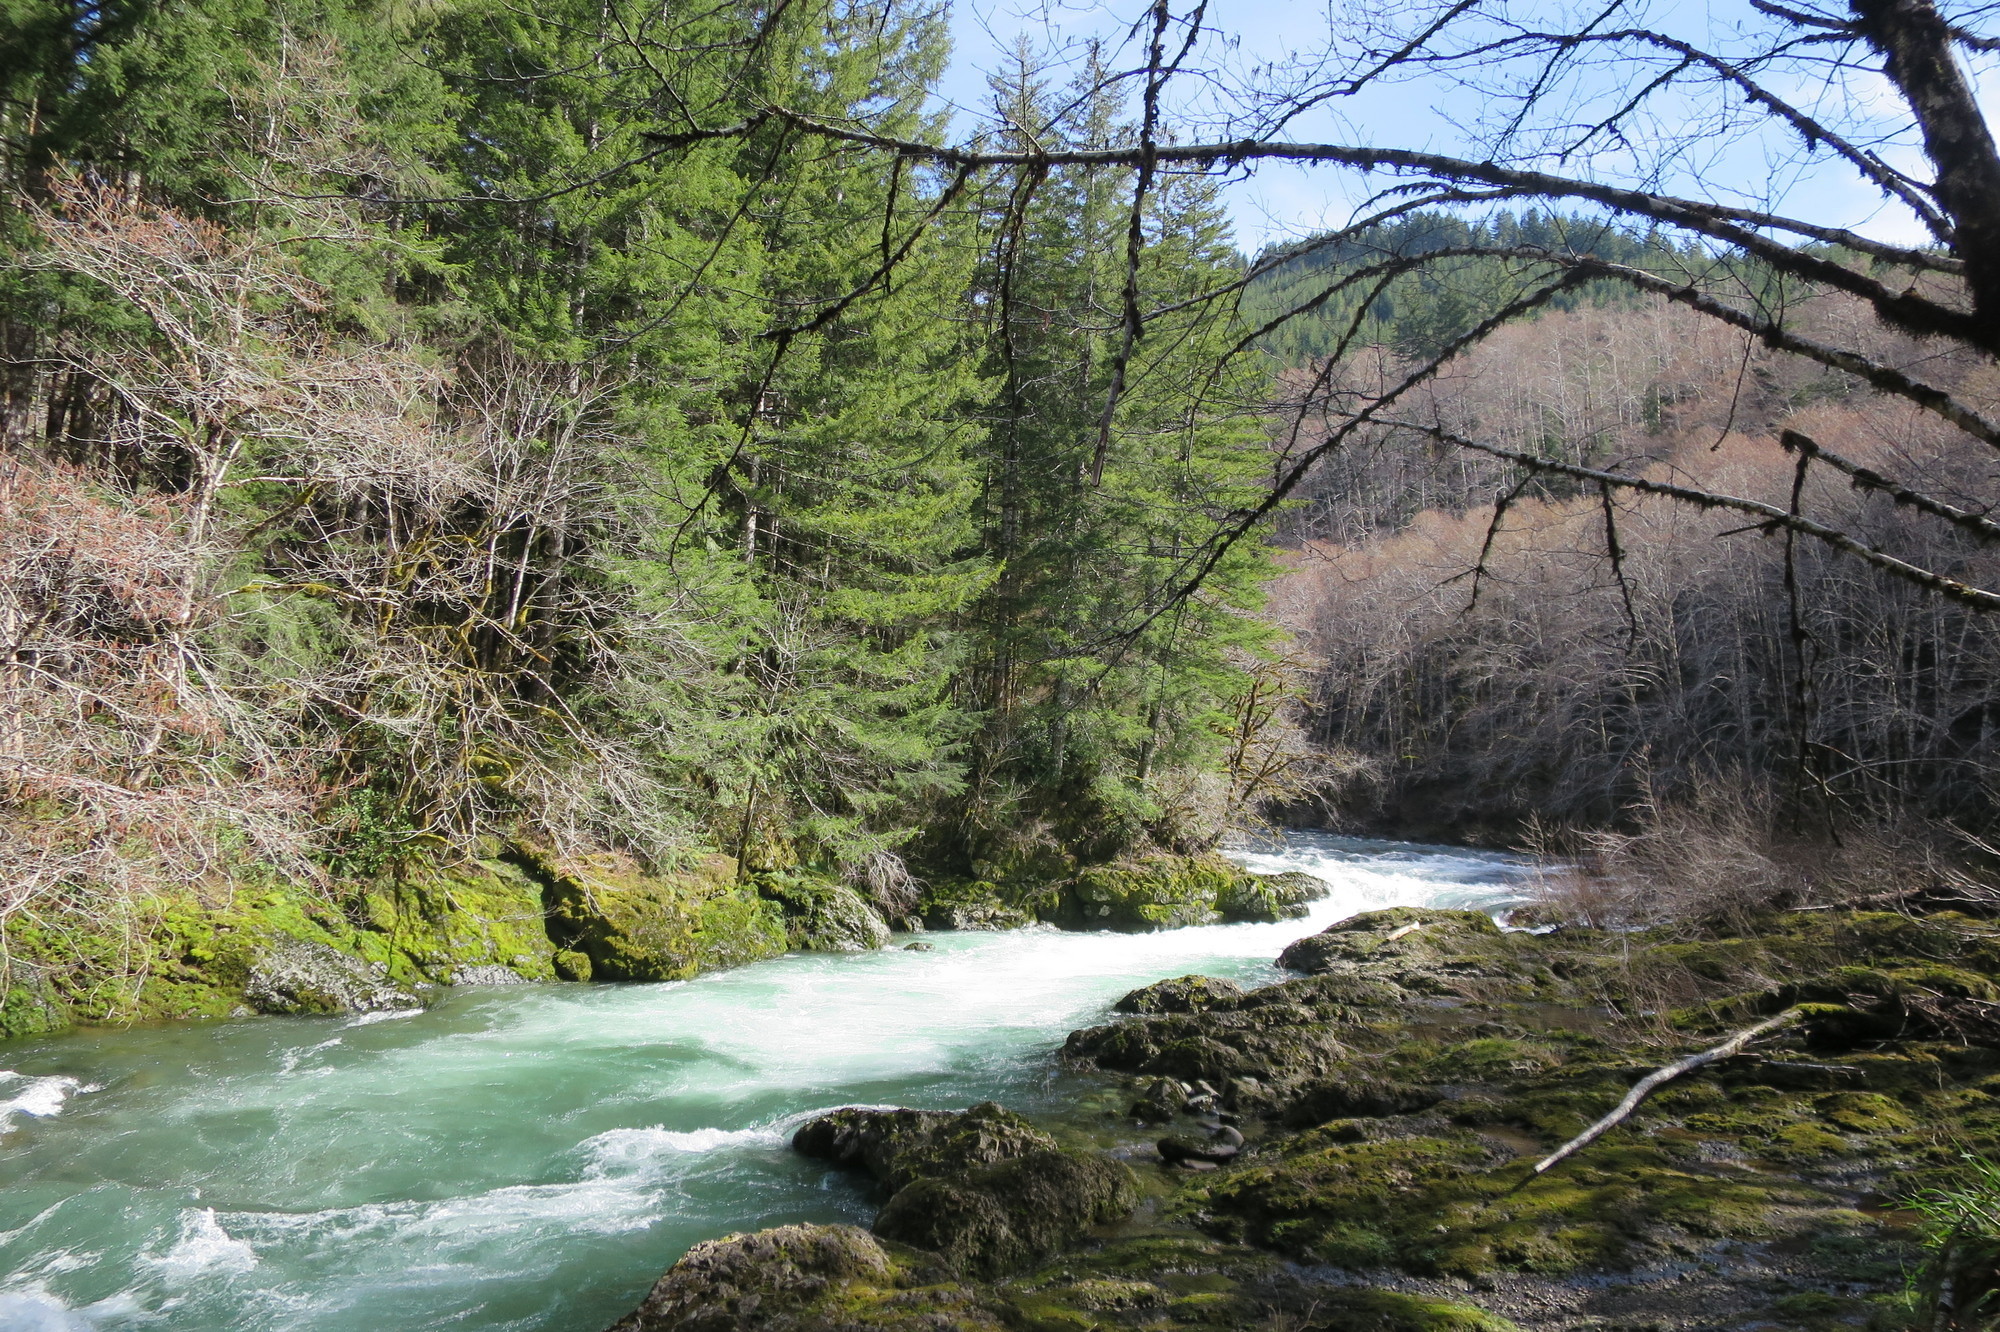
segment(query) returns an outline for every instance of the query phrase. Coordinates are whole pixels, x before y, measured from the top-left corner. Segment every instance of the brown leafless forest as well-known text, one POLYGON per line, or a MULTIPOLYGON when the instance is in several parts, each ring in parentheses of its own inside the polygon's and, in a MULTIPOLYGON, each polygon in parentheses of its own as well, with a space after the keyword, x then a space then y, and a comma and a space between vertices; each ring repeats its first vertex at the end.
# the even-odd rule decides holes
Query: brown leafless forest
MULTIPOLYGON (((1313 683, 1314 734, 1331 747, 1365 758, 1335 801, 1351 821, 1440 835, 1456 830, 1598 852, 1656 882, 1698 880, 1702 895, 1747 900, 1877 891, 1921 879, 1924 855, 1978 854, 1976 830, 1992 818, 1996 746, 1993 694, 2000 626, 1990 617, 1730 509, 1526 472, 1490 454, 1376 434, 1320 462, 1286 522, 1296 553, 1280 594, 1281 614, 1325 664, 1313 683)), ((1982 447, 1933 417, 1657 299, 1642 306, 1554 312, 1498 331, 1424 385, 1408 416, 1508 449, 1812 513, 1875 546, 1893 545, 1973 585, 1992 585, 2000 569, 1991 548, 1948 528, 1913 536, 1903 505, 1829 467, 1802 468, 1811 448, 1963 503, 1979 494, 1991 464, 1982 447)), ((1814 336, 1866 339, 1872 357, 1915 369, 1989 411, 1996 385, 1988 366, 1876 328, 1849 300, 1821 295, 1792 314, 1814 336)), ((1393 381, 1409 368, 1380 349, 1341 373, 1393 381)))

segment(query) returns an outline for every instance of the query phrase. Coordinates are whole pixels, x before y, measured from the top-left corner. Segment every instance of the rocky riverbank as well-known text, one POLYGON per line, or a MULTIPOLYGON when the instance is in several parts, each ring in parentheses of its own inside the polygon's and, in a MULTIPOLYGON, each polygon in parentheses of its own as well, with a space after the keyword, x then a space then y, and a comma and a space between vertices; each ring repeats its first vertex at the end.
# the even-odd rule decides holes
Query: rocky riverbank
POLYGON ((1325 887, 1304 875, 1255 876, 1216 856, 1156 856, 1107 865, 1058 864, 982 880, 941 879, 897 910, 839 879, 802 867, 741 873, 733 858, 711 854, 672 870, 650 870, 616 854, 563 859, 534 846, 494 845, 487 857, 443 866, 409 865, 396 875, 315 890, 254 877, 199 896, 138 903, 124 920, 68 919, 57 913, 7 923, 0 1037, 44 1034, 79 1024, 217 1018, 255 1014, 368 1012, 420 1007, 437 986, 525 981, 670 981, 796 951, 845 952, 883 947, 893 929, 996 929, 1038 924, 1077 929, 1153 930, 1221 920, 1276 920, 1300 916, 1325 887))
POLYGON ((957 1114, 849 1110, 802 1127, 797 1149, 873 1178, 884 1205, 872 1228, 799 1225, 697 1245, 617 1332, 844 1329, 1244 1328, 1456 1332, 1504 1330, 1912 1327, 1905 1280, 1922 1260, 1902 1200, 1950 1177, 2000 1126, 2000 929, 1959 913, 1797 912, 1700 933, 1504 932, 1478 913, 1399 908, 1352 917, 1285 950, 1297 978, 1250 992, 1206 977, 1164 982, 1127 995, 1115 1021, 1071 1034, 1061 1058, 1103 1075, 1063 1121, 1032 1125, 992 1105, 957 1114), (1624 1123, 1540 1175, 1534 1165, 1613 1107, 1648 1073, 1780 1014, 1787 1020, 1741 1050, 1664 1083, 1624 1123))

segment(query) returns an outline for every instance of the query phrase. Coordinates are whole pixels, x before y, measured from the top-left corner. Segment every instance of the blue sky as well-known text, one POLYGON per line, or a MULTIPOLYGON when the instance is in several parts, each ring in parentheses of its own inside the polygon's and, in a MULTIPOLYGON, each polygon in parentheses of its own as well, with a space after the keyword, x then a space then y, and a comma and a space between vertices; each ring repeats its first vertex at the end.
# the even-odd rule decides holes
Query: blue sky
MULTIPOLYGON (((1759 129, 1697 118, 1697 107, 1661 106, 1657 127, 1678 142, 1672 161, 1652 164, 1661 185, 1680 193, 1699 193, 1703 179, 1732 187, 1713 196, 1792 213, 1819 223, 1849 226, 1888 240, 1915 241, 1922 236, 1915 218, 1839 166, 1799 166, 1791 140, 1759 129)), ((940 93, 960 110, 954 129, 969 131, 985 102, 985 75, 1003 64, 1016 34, 1025 33, 1036 47, 1072 62, 1090 37, 1125 46, 1115 65, 1138 64, 1142 47, 1129 36, 1133 21, 1146 13, 1146 0, 1094 4, 1068 0, 953 0, 954 60, 940 93)), ((1191 80, 1180 101, 1183 113, 1194 118, 1217 115, 1229 95, 1209 96, 1200 85, 1258 86, 1268 64, 1324 51, 1343 26, 1409 2, 1400 0, 1211 0, 1209 21, 1232 39, 1214 44, 1194 62, 1212 79, 1191 80)), ((1412 79, 1313 113, 1289 129, 1292 139, 1370 144, 1455 153, 1466 152, 1486 99, 1439 79, 1412 79)), ((1226 192, 1239 243, 1247 251, 1339 224, 1381 179, 1323 168, 1268 166, 1226 192)), ((1728 47, 1736 26, 1759 21, 1747 4, 1637 0, 1624 24, 1666 28, 1707 48, 1728 47)), ((1847 77, 1836 85, 1805 70, 1770 75, 1783 94, 1843 123, 1866 129, 1890 90, 1878 79, 1847 77)), ((1492 0, 1514 15, 1556 24, 1563 0, 1492 0)), ((1618 79, 1631 77, 1628 67, 1582 77, 1580 95, 1623 98, 1618 79)), ((1909 144, 1885 143, 1883 154, 1900 169, 1921 175, 1923 162, 1909 144)), ((1989 67, 1974 70, 1986 92, 2000 92, 2000 80, 1989 67)))

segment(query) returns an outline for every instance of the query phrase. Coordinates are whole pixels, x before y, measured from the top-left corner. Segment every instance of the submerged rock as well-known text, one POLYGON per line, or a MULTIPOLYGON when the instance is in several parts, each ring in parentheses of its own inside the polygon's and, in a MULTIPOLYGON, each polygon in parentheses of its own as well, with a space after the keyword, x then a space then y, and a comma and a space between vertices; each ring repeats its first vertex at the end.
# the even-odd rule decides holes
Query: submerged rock
POLYGON ((1236 1159, 1244 1146, 1243 1133, 1232 1127, 1222 1125, 1210 1138, 1202 1139, 1186 1135, 1170 1135, 1159 1140, 1155 1147, 1165 1163, 1176 1164, 1189 1161, 1220 1164, 1236 1159))
POLYGON ((340 1014, 414 1009, 423 1006, 416 994, 389 981, 386 966, 367 963, 322 943, 280 936, 269 941, 250 971, 244 997, 252 1008, 264 1014, 340 1014))

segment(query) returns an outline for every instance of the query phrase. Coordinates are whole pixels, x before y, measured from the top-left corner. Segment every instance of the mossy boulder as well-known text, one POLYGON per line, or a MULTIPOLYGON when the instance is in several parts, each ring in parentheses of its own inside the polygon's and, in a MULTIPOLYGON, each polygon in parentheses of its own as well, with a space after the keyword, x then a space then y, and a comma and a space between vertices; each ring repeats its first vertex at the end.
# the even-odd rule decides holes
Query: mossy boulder
POLYGON ((1313 1318, 1305 1332, 1520 1332, 1514 1322, 1458 1301, 1393 1291, 1362 1288, 1345 1288, 1327 1292, 1317 1300, 1313 1318))
POLYGON ((1413 975, 1441 971, 1467 972, 1487 963, 1506 936, 1490 917, 1481 912, 1401 907, 1363 913, 1341 921, 1286 948, 1278 960, 1280 967, 1313 975, 1343 969, 1385 970, 1413 975))
POLYGON ((992 1276, 1041 1261, 1080 1239, 1091 1227, 1124 1217, 1136 1203, 1136 1184, 1128 1168, 1093 1153, 1065 1150, 1018 1115, 985 1102, 962 1113, 848 1108, 808 1121, 794 1134, 793 1147, 803 1154, 869 1172, 887 1200, 873 1226, 878 1235, 934 1253, 953 1272, 992 1276))
POLYGON ((1095 929, 1140 932, 1214 923, 1224 919, 1217 903, 1250 876, 1218 855, 1188 857, 1162 856, 1081 870, 1064 885, 1054 911, 1054 922, 1067 929, 1095 929))
POLYGON ((795 872, 773 872, 756 875, 757 892, 782 910, 788 944, 793 950, 819 952, 852 952, 878 949, 886 945, 891 934, 887 926, 854 889, 839 881, 795 872))
POLYGON ((876 1180, 884 1197, 921 1178, 954 1174, 1056 1147, 1053 1139, 1032 1127, 1024 1118, 988 1101, 961 1113, 905 1109, 881 1110, 849 1107, 808 1121, 795 1132, 791 1146, 803 1155, 866 1171, 876 1180))
MULTIPOLYGON (((674 874, 648 874, 626 858, 608 855, 568 861, 522 848, 516 859, 540 884, 546 931, 556 950, 587 957, 589 979, 641 981, 684 980, 702 972, 779 955, 791 944, 781 907, 737 882, 734 861, 718 856, 707 857, 674 874)), ((570 961, 564 970, 578 976, 584 969, 570 961)))
POLYGON ((1244 874, 1218 892, 1215 905, 1223 920, 1235 922, 1273 922, 1304 917, 1310 913, 1310 903, 1327 897, 1331 890, 1323 880, 1302 872, 1293 871, 1272 875, 1244 874))
POLYGON ((1308 1082, 1283 1110, 1284 1123, 1305 1128, 1335 1119, 1385 1117, 1412 1114, 1435 1106, 1445 1098, 1438 1089, 1360 1074, 1349 1074, 1308 1082))
POLYGON ((1054 897, 1046 888, 1032 889, 997 883, 991 880, 940 878, 926 886, 918 907, 919 916, 928 928, 944 930, 990 931, 1023 928, 1037 924, 1043 908, 1052 908, 1054 897))
POLYGON ((1229 980, 1202 975, 1189 975, 1156 983, 1125 994, 1114 1006, 1114 1011, 1126 1014, 1150 1015, 1201 1012, 1220 1002, 1239 1000, 1245 993, 1241 986, 1229 980))
POLYGON ((951 1270, 990 1277, 1044 1261, 1085 1237, 1093 1227, 1124 1219, 1137 1201, 1137 1185, 1128 1167, 1096 1154, 1050 1148, 1036 1151, 967 1172, 919 1179, 896 1192, 873 1223, 877 1235, 938 1253, 951 1270))
MULTIPOLYGON (((973 1312, 950 1298, 921 1301, 917 1308, 896 1308, 898 1295, 913 1282, 906 1265, 864 1230, 840 1225, 793 1225, 699 1243, 662 1276, 635 1311, 614 1325, 610 1332, 828 1332, 840 1328, 878 1328, 888 1332, 938 1328, 931 1319, 941 1305, 963 1315, 973 1312)), ((975 1317, 944 1324, 973 1331, 998 1327, 988 1319, 975 1317)))

